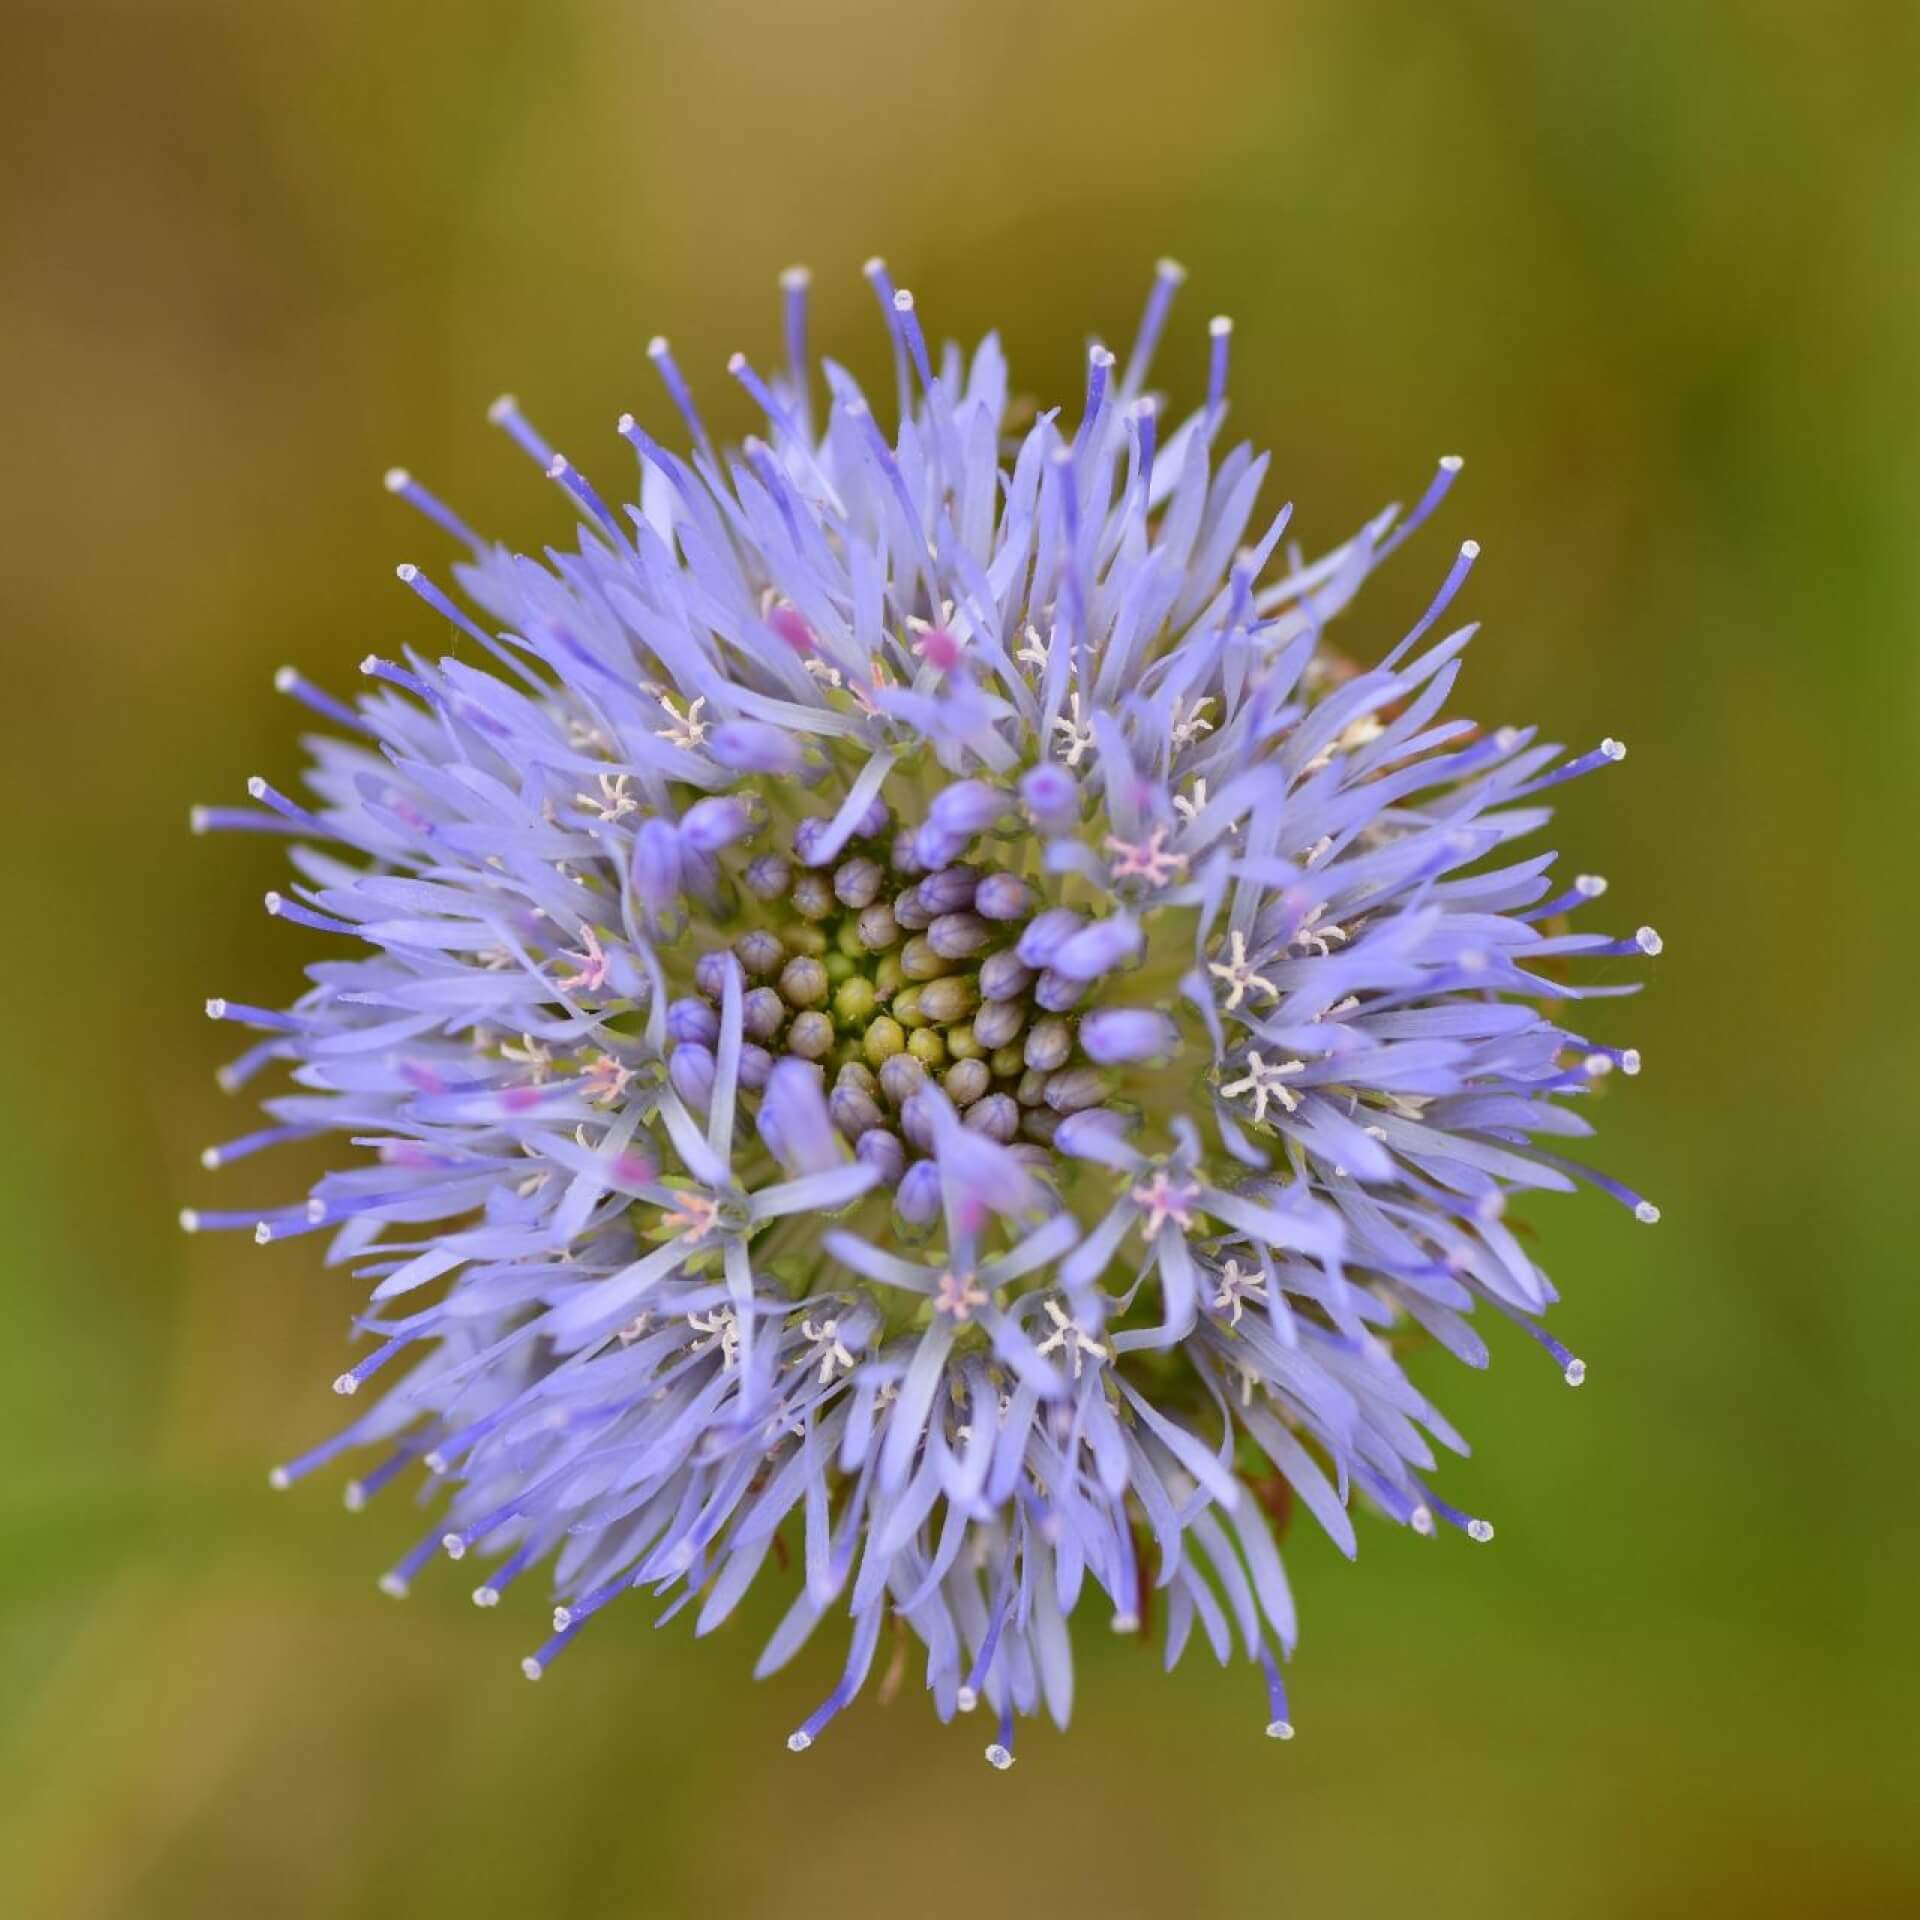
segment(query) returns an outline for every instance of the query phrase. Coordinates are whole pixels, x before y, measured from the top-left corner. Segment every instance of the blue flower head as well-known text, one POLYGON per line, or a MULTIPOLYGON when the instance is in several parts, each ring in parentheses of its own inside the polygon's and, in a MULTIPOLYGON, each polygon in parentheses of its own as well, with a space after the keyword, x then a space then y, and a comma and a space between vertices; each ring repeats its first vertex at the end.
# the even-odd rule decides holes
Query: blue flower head
POLYGON ((481 1606, 538 1567, 558 1594, 551 1635, 523 1664, 536 1679, 611 1602, 643 1589, 712 1630, 762 1575, 791 1597, 758 1671, 781 1667, 829 1614, 851 1621, 843 1677, 788 1742, 804 1750, 862 1687, 889 1614, 918 1637, 937 1714, 989 1710, 994 1765, 1011 1765, 1018 1715, 1070 1713, 1070 1616, 1089 1607, 1124 1632, 1158 1616, 1170 1665, 1197 1627, 1223 1662, 1239 1647, 1263 1674, 1267 1732, 1291 1733, 1279 1666, 1297 1631, 1274 1528, 1295 1500, 1350 1554, 1356 1506, 1419 1532, 1492 1533, 1437 1493, 1435 1449, 1463 1443, 1401 1366, 1409 1334, 1481 1366, 1486 1311, 1517 1321, 1578 1385, 1584 1368, 1540 1322, 1555 1292, 1505 1218, 1513 1198, 1589 1179, 1650 1223, 1653 1205, 1557 1151, 1598 1082, 1640 1061, 1565 1024, 1579 1000, 1632 990, 1566 963, 1658 953, 1658 938, 1571 931, 1604 886, 1510 849, 1545 823, 1549 788, 1616 760, 1445 717, 1471 627, 1435 637, 1477 554, 1466 544, 1416 628, 1365 670, 1326 651, 1326 626, 1441 501, 1459 464, 1310 564, 1255 515, 1268 458, 1224 439, 1229 325, 1216 319, 1205 402, 1170 431, 1144 383, 1181 274, 1163 264, 1126 364, 1096 344, 1078 409, 1017 410, 998 343, 932 355, 912 298, 872 262, 894 361, 893 430, 841 367, 808 361, 805 273, 785 276, 785 370, 729 363, 767 422, 737 450, 715 442, 664 339, 648 352, 691 442, 676 452, 625 417, 639 500, 618 508, 504 398, 491 416, 578 508, 577 544, 535 557, 483 539, 404 472, 387 484, 462 548, 448 590, 410 564, 399 574, 433 617, 351 706, 286 670, 278 684, 324 719, 302 801, 253 780, 253 808, 200 810, 196 825, 286 834, 298 880, 267 909, 329 940, 289 1011, 211 1000, 207 1012, 260 1033, 223 1080, 284 1069, 266 1129, 208 1152, 209 1166, 323 1132, 358 1150, 292 1204, 186 1215, 266 1241, 315 1232, 371 1285, 363 1354, 335 1382, 359 1417, 272 1478, 284 1487, 350 1450, 374 1450, 348 1504, 414 1477, 440 1517, 382 1583, 397 1594, 436 1556, 481 1561, 481 1606))

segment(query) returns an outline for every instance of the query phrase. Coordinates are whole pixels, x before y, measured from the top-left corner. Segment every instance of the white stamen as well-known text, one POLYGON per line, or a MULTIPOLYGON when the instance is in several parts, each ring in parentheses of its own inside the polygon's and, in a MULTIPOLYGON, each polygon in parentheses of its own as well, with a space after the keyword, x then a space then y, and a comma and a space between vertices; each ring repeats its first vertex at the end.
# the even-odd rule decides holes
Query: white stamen
POLYGON ((1607 759, 1617 762, 1625 759, 1627 752, 1625 744, 1617 739, 1607 738, 1600 743, 1600 751, 1607 759))
POLYGON ((1575 1356, 1569 1360, 1564 1369, 1563 1377, 1570 1387, 1578 1387, 1583 1384, 1587 1376, 1587 1367, 1585 1361, 1575 1356))
POLYGON ((449 1558, 456 1561, 464 1557, 466 1550, 466 1542, 458 1532, 450 1531, 442 1535, 441 1546, 449 1558))
POLYGON ((511 393, 503 393, 492 402, 487 409, 486 417, 490 423, 499 425, 517 409, 517 400, 511 393))
POLYGON ((976 1710, 979 1703, 978 1692, 970 1686, 962 1685, 956 1691, 956 1709, 963 1713, 970 1713, 976 1710))
POLYGON ((1636 1220, 1649 1225, 1658 1223, 1661 1218, 1661 1210, 1656 1204, 1642 1199, 1634 1208, 1636 1220))
POLYGON ((1294 1736, 1294 1729, 1290 1723, 1284 1720, 1277 1719, 1268 1723, 1265 1729, 1267 1737, 1279 1740, 1291 1740, 1294 1736))
POLYGON ((1603 1053, 1596 1052, 1586 1056, 1582 1068, 1589 1077, 1600 1078, 1613 1071, 1614 1063, 1611 1057, 1603 1053))
POLYGON ((1423 1504, 1415 1507, 1410 1515, 1408 1524, 1415 1533, 1430 1538, 1434 1530, 1434 1522, 1431 1510, 1423 1504))
POLYGON ((377 1583, 379 1590, 390 1598, 401 1599, 407 1597, 409 1590, 409 1584, 403 1576, 390 1571, 381 1575, 377 1583))
POLYGON ((1575 888, 1579 893, 1588 898, 1598 898, 1606 892, 1608 883, 1604 877, 1596 874, 1583 874, 1576 877, 1575 888))
POLYGON ((1623 1050, 1620 1061, 1621 1070, 1628 1076, 1637 1075, 1641 1070, 1642 1058, 1638 1049, 1631 1048, 1623 1050))
POLYGON ((359 1382, 353 1372, 343 1372, 334 1379, 333 1389, 337 1395, 349 1397, 357 1393, 359 1382))
POLYGON ((267 1477, 269 1488, 277 1492, 284 1492, 292 1486, 292 1478, 285 1467, 277 1465, 270 1469, 267 1477))
POLYGON ((534 1656, 528 1656, 521 1661, 520 1665, 523 1675, 530 1681, 541 1680, 544 1670, 540 1662, 534 1656))
POLYGON ((565 1632, 571 1625, 573 1617, 570 1609, 564 1606, 556 1606, 553 1611, 552 1620, 553 1632, 565 1632))
POLYGON ((1125 1635, 1138 1632, 1140 1623, 1138 1615, 1130 1612, 1115 1612, 1111 1618, 1110 1627, 1114 1633, 1125 1635))
POLYGON ((362 1511, 366 1504, 366 1490, 359 1480, 351 1480, 344 1485, 342 1492, 342 1502, 347 1511, 356 1513, 362 1511))
POLYGON ((197 835, 204 835, 209 829, 209 809, 203 805, 193 805, 189 811, 189 821, 190 831, 197 835))
POLYGON ((383 484, 388 493, 399 494, 411 485, 411 475, 405 468, 396 466, 388 469, 383 476, 383 484))
POLYGON ((789 1751, 797 1754, 807 1751, 813 1743, 813 1736, 803 1730, 797 1730, 788 1736, 787 1745, 789 1751))
POLYGON ((991 1766, 1001 1771, 1009 1769, 1014 1763, 1014 1756, 1007 1748, 997 1741, 985 1747, 985 1757, 991 1766))
POLYGON ((491 1608, 497 1606, 500 1596, 499 1591, 488 1584, 474 1588, 471 1596, 474 1606, 482 1608, 491 1608))
POLYGON ((226 1016, 229 1003, 222 997, 210 997, 205 1002, 205 1012, 208 1019, 219 1020, 226 1016))
POLYGON ((1652 926, 1642 926, 1635 934, 1636 945, 1649 956, 1656 956, 1662 952, 1664 943, 1662 938, 1652 926))
POLYGON ((411 563, 401 563, 395 568, 396 576, 401 582, 410 584, 418 575, 419 571, 418 565, 411 563))
POLYGON ((178 1215, 178 1223, 182 1231, 191 1234, 197 1233, 200 1228, 200 1220, 198 1210, 191 1208, 182 1208, 178 1215))
POLYGON ((1466 1530, 1470 1539, 1478 1543, 1488 1543, 1494 1538, 1494 1529, 1491 1523, 1481 1519, 1470 1519, 1466 1530))
POLYGON ((256 1223, 253 1234, 253 1238, 256 1245, 267 1245, 274 1239, 274 1232, 270 1223, 264 1220, 256 1223))
POLYGON ((283 665, 275 671, 272 682, 275 690, 283 694, 289 693, 298 684, 299 676, 297 670, 289 665, 283 665))

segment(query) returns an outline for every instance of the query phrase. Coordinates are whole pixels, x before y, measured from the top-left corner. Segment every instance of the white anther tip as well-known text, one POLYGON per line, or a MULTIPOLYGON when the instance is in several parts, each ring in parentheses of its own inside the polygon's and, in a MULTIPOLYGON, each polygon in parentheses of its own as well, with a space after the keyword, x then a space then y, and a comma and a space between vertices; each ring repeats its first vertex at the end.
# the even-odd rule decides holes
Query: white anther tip
POLYGON ((1620 1063, 1622 1071, 1630 1077, 1640 1073, 1643 1060, 1638 1049, 1629 1048, 1623 1051, 1620 1063))
POLYGON ((356 1513, 364 1509, 366 1502, 366 1492, 362 1483, 356 1479, 346 1483, 342 1492, 343 1504, 347 1511, 356 1513))
POLYGON ((976 1710, 979 1700, 978 1692, 970 1686, 963 1685, 956 1690, 956 1709, 963 1713, 970 1713, 976 1710))
POLYGON ((1585 1361, 1575 1356, 1568 1361, 1563 1371, 1563 1376, 1568 1386, 1577 1388, 1583 1384, 1587 1376, 1587 1367, 1585 1361))
POLYGON ((380 663, 377 655, 371 653, 364 657, 360 664, 360 670, 363 675, 371 676, 376 673, 380 663))
POLYGON ((380 1591, 393 1599, 401 1599, 407 1596, 409 1589, 409 1583, 405 1578, 392 1571, 380 1576, 377 1584, 380 1591))
POLYGON ((1156 265, 1157 276, 1175 285, 1182 284, 1187 277, 1187 270, 1181 262, 1169 256, 1160 258, 1156 265))
POLYGON ((1650 1201, 1642 1200, 1636 1204, 1634 1211, 1636 1219, 1642 1223, 1650 1225, 1658 1223, 1662 1217, 1660 1208, 1650 1201))
POLYGON ((813 1743, 813 1736, 803 1730, 797 1730, 788 1736, 786 1744, 789 1751, 797 1754, 807 1751, 813 1743))
POLYGON ((632 433, 636 426, 635 416, 629 412, 624 412, 619 417, 616 423, 616 432, 623 436, 632 433))
POLYGON ((265 1245, 270 1243, 274 1236, 273 1229, 269 1222, 262 1220, 256 1223, 253 1233, 253 1238, 256 1245, 265 1245))
POLYGON ((270 890, 264 895, 263 902, 265 909, 269 916, 279 917, 286 903, 283 896, 276 890, 270 890))
POLYGON ((521 1661, 520 1666, 522 1672, 527 1680, 538 1682, 542 1677, 544 1669, 538 1659, 528 1656, 521 1661))
POLYGON ((1409 1524, 1414 1532, 1423 1536, 1431 1536, 1434 1530, 1434 1521, 1431 1511, 1425 1505, 1415 1507, 1409 1517, 1409 1524))
POLYGON ((403 583, 410 584, 419 576, 419 567, 413 563, 400 563, 395 569, 396 577, 403 583))
POLYGON ((1111 350, 1096 342, 1089 347, 1089 360, 1091 364, 1104 367, 1111 367, 1115 362, 1116 357, 1111 350))
POLYGON ((213 1020, 225 1019, 228 1005, 224 997, 209 997, 204 1003, 206 1016, 213 1020))
POLYGON ((1656 956, 1662 952, 1664 943, 1662 938, 1652 926, 1643 926, 1635 933, 1635 943, 1645 953, 1650 956, 1656 956))
POLYGON ((500 1596, 499 1591, 489 1585, 481 1585, 473 1590, 471 1597, 474 1606, 482 1608, 491 1608, 497 1606, 500 1596))
POLYGON ((267 789, 267 783, 263 777, 255 775, 248 778, 245 784, 248 796, 256 800, 264 799, 267 789))
POLYGON ((1116 1612, 1112 1617, 1110 1623, 1111 1630, 1117 1634, 1130 1634, 1138 1631, 1140 1623, 1137 1614, 1125 1612, 1116 1612))
POLYGON ((895 291, 892 298, 892 303, 896 311, 903 313, 913 311, 915 306, 915 299, 910 290, 903 287, 895 291))
POLYGON ((1607 891, 1608 883, 1603 876, 1592 874, 1583 874, 1576 877, 1575 888, 1583 896, 1589 898, 1600 898, 1607 891))
POLYGON ((985 1747, 985 1758, 996 1770, 1005 1771, 1014 1764, 1014 1755, 1003 1745, 996 1742, 985 1747))
POLYGON ((189 826, 192 833, 199 835, 206 833, 209 827, 209 809, 203 805, 196 804, 189 808, 189 826))
POLYGON ((726 363, 727 373, 737 376, 748 364, 747 358, 743 352, 737 351, 730 355, 726 363))
POLYGON ((1470 539, 1463 542, 1460 551, 1461 557, 1470 560, 1478 559, 1481 549, 1480 542, 1470 539))
POLYGON ((810 285, 812 277, 810 268, 803 264, 793 264, 782 270, 779 276, 779 284, 784 288, 790 290, 803 289, 810 285))
POLYGON ((500 424, 517 411, 517 399, 510 393, 504 393, 499 396, 488 406, 486 416, 490 423, 500 424))
POLYGON ((559 480, 570 470, 570 464, 564 455, 555 454, 545 470, 548 478, 559 480))
MULTIPOLYGON (((217 1169, 222 1163, 222 1157, 219 1148, 210 1145, 200 1153, 199 1160, 202 1167, 209 1171, 217 1169)), ((185 1225, 184 1216, 181 1224, 185 1225)))
POLYGON ((442 1475, 447 1471, 447 1460, 437 1449, 424 1454, 422 1463, 429 1472, 437 1476, 442 1475))
POLYGON ((389 493, 398 494, 406 490, 412 483, 412 477, 409 471, 403 467, 396 466, 388 469, 383 476, 383 486, 389 493))
POLYGON ((1451 474, 1460 471, 1465 463, 1463 457, 1456 454, 1451 454, 1441 457, 1438 463, 1440 469, 1451 474))
POLYGON ((1491 1523, 1481 1519, 1473 1519, 1468 1522, 1466 1530, 1470 1539, 1481 1544, 1491 1542, 1494 1537, 1494 1529, 1491 1523))
POLYGON ((1216 315, 1209 321, 1209 332, 1212 337, 1220 337, 1228 335, 1233 331, 1233 321, 1229 315, 1216 315))
POLYGON ((267 1480, 270 1489, 280 1493, 287 1490, 292 1486, 292 1479, 286 1468, 280 1464, 269 1469, 267 1480))
POLYGON ((1294 1736, 1294 1729, 1290 1723, 1282 1719, 1275 1719, 1267 1724, 1265 1731, 1267 1737, 1277 1740, 1291 1740, 1294 1736))
POLYGON ((869 257, 863 265, 862 272, 865 277, 874 278, 886 271, 886 264, 882 256, 876 255, 869 257))
POLYGON ((1605 757, 1616 762, 1624 760, 1627 754, 1625 743, 1610 737, 1601 741, 1600 750, 1605 757))
POLYGON ((319 1225, 327 1218, 327 1203, 318 1197, 308 1198, 304 1208, 305 1216, 309 1224, 319 1225))
POLYGON ((465 1556, 466 1544, 460 1533, 450 1531, 442 1536, 441 1543, 442 1548, 449 1558, 457 1561, 465 1556))
POLYGON ((1504 752, 1510 752, 1519 745, 1522 738, 1521 730, 1511 726, 1503 726, 1497 730, 1494 737, 1497 747, 1504 752))
POLYGON ((349 1397, 357 1392, 359 1384, 357 1377, 351 1372, 344 1372, 333 1381, 333 1389, 337 1395, 349 1397))
POLYGON ((284 665, 274 671, 273 684, 276 691, 284 694, 290 692, 298 682, 299 677, 296 668, 284 665))
POLYGON ((1613 1069, 1614 1063, 1610 1056, 1596 1052, 1587 1056, 1583 1063, 1583 1069, 1589 1077, 1598 1078, 1610 1073, 1613 1069))
POLYGON ((200 1217, 198 1211, 192 1208, 182 1208, 178 1215, 178 1223, 181 1230, 189 1234, 197 1233, 200 1229, 200 1217))
POLYGON ((564 1606, 558 1606, 553 1609, 552 1620, 552 1630, 557 1633, 566 1631, 572 1624, 573 1617, 570 1609, 564 1606))

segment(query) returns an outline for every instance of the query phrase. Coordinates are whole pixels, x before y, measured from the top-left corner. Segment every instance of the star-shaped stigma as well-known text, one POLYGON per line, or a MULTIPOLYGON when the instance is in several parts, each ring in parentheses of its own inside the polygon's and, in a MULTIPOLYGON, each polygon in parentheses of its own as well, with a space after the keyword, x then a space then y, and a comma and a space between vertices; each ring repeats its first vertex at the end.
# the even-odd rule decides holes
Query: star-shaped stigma
POLYGON ((1266 1302, 1264 1275, 1259 1272, 1243 1270, 1236 1259, 1230 1257, 1215 1275, 1218 1285, 1211 1303, 1215 1311, 1227 1316, 1231 1325, 1238 1326, 1246 1301, 1251 1300, 1266 1302))
POLYGON ((1042 1304, 1055 1329, 1036 1349, 1043 1356, 1063 1348, 1070 1353, 1073 1379, 1080 1379, 1087 1355, 1103 1360, 1109 1357, 1109 1349, 1094 1338, 1056 1300, 1049 1298, 1042 1304))
POLYGON ((679 1196, 675 1208, 662 1214, 661 1224, 684 1237, 688 1244, 697 1245, 717 1225, 721 1211, 719 1201, 711 1195, 689 1190, 679 1196))
POLYGON ((1094 746, 1094 735, 1091 726, 1082 722, 1080 696, 1076 693, 1069 696, 1068 714, 1056 717, 1052 723, 1052 730, 1063 737, 1062 757, 1069 769, 1076 769, 1085 755, 1094 746))
POLYGON ((940 1275, 934 1302, 935 1311, 948 1316, 958 1322, 965 1322, 971 1319, 975 1308, 986 1304, 989 1296, 977 1283, 972 1273, 955 1274, 949 1271, 940 1275))
POLYGON ((1236 1010, 1249 989, 1257 988, 1273 999, 1278 997, 1278 990, 1272 982, 1256 971, 1249 958, 1245 933, 1237 929, 1230 934, 1230 953, 1228 961, 1209 963, 1208 973, 1228 983, 1230 990, 1224 1009, 1230 1012, 1236 1010))
POLYGON ((1144 843, 1134 844, 1109 834, 1103 842, 1105 850, 1120 856, 1110 864, 1110 876, 1115 880, 1133 877, 1143 878, 1150 887, 1158 888, 1165 885, 1188 866, 1187 856, 1164 848, 1169 829, 1158 825, 1144 843))
POLYGON ((565 959, 578 959, 581 963, 579 971, 556 977, 554 984, 564 991, 600 992, 606 987, 608 979, 608 961, 597 933, 592 926, 583 924, 581 935, 582 946, 579 952, 567 951, 560 956, 565 959))
POLYGON ((1221 1086, 1222 1094, 1231 1098, 1250 1092, 1253 1096, 1253 1118, 1256 1123, 1265 1123, 1269 1100, 1277 1100, 1289 1115, 1299 1107, 1299 1095, 1284 1084, 1286 1079, 1305 1071, 1305 1062, 1296 1059, 1269 1066, 1258 1051, 1249 1051, 1246 1064, 1249 1071, 1243 1079, 1221 1086))
POLYGON ((704 741, 708 728, 699 715, 707 703, 704 697, 695 697, 682 715, 669 695, 661 694, 657 701, 672 723, 666 728, 656 730, 656 736, 686 750, 697 748, 704 741))
POLYGON ((1172 1180, 1164 1169, 1156 1169, 1151 1180, 1133 1188, 1129 1198, 1148 1215, 1142 1231, 1151 1240, 1170 1218, 1184 1231, 1192 1225, 1192 1208, 1200 1195, 1197 1184, 1172 1180))

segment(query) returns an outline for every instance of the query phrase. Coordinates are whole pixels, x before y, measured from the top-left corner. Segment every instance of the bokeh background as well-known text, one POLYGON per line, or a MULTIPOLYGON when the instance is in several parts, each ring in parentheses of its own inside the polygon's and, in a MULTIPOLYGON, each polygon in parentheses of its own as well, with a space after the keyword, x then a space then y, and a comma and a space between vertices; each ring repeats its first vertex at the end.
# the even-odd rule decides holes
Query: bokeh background
POLYGON ((1300 0, 595 3, 10 0, 0 11, 0 648, 7 920, 0 1383, 0 1913, 69 1917, 805 1914, 1887 1914, 1920 1912, 1915 1726, 1915 912, 1920 634, 1920 12, 1910 5, 1300 0), (1251 1680, 1087 1635, 1077 1726, 1030 1733, 1005 1779, 914 1700, 860 1707, 802 1762, 782 1737, 824 1688, 830 1647, 762 1687, 746 1676, 765 1610, 701 1644, 627 1609, 535 1690, 514 1665, 543 1630, 538 1595, 482 1615, 449 1569, 396 1606, 372 1582, 418 1524, 403 1504, 348 1518, 325 1481, 272 1497, 264 1467, 328 1430, 353 1283, 291 1247, 177 1236, 175 1210, 210 1194, 196 1151, 241 1126, 215 1088, 205 993, 281 999, 316 942, 260 913, 276 849, 188 839, 187 805, 296 776, 295 713, 269 687, 286 659, 341 687, 366 649, 431 637, 391 564, 439 550, 378 482, 402 458, 478 523, 529 544, 563 531, 557 496, 482 418, 504 386, 576 457, 623 474, 614 415, 661 411, 641 348, 665 330, 729 425, 725 354, 775 343, 777 269, 814 265, 819 340, 871 372, 883 340, 858 263, 883 250, 943 335, 1001 326, 1027 388, 1071 397, 1089 332, 1122 342, 1160 252, 1192 269, 1161 374, 1191 395, 1212 311, 1236 318, 1235 427, 1269 445, 1304 538, 1332 542, 1455 450, 1468 466, 1441 523, 1367 592, 1341 637, 1363 659, 1395 639, 1466 534, 1482 540, 1468 706, 1633 749, 1626 767, 1568 793, 1559 842, 1668 941, 1646 997, 1602 1016, 1648 1063, 1604 1102, 1607 1160, 1666 1207, 1650 1232, 1595 1197, 1540 1208, 1568 1336, 1593 1369, 1577 1396, 1518 1338, 1442 1395, 1479 1446, 1447 1490, 1500 1525, 1488 1551, 1367 1528, 1355 1567, 1300 1529, 1291 1546, 1305 1619, 1292 1746, 1265 1742, 1251 1680))

